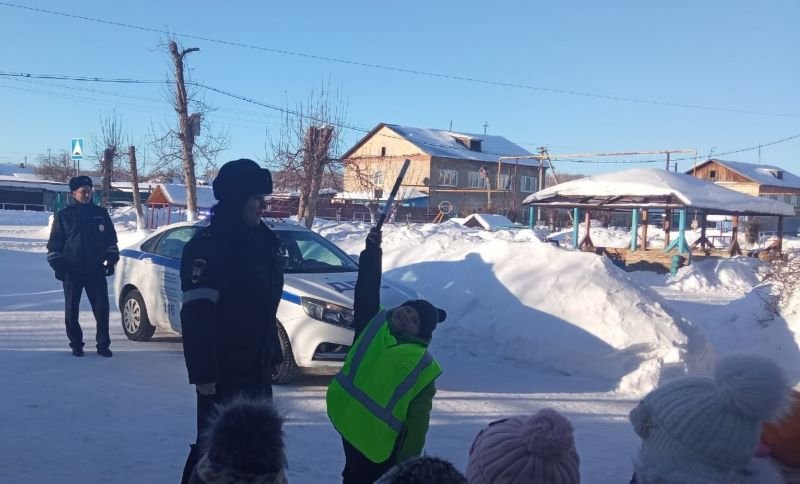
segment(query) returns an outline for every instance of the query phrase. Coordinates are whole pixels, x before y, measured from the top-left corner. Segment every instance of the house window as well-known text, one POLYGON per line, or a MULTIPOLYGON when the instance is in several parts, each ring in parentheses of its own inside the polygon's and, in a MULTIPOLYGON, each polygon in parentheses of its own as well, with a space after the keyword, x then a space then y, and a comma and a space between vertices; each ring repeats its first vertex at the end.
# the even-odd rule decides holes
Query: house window
POLYGON ((792 198, 792 205, 795 207, 800 207, 800 195, 793 195, 792 198))
POLYGON ((511 186, 510 182, 511 180, 510 175, 505 174, 501 174, 499 178, 498 186, 497 189, 500 190, 510 190, 511 186))
POLYGON ((769 199, 777 201, 779 200, 779 196, 776 194, 769 194, 767 195, 769 199))
POLYGON ((783 201, 788 204, 792 204, 792 195, 788 194, 784 194, 783 199, 784 199, 783 201))
POLYGON ((381 157, 385 157, 386 155, 386 147, 384 146, 382 147, 381 148, 381 157))
POLYGON ((521 179, 520 188, 521 192, 530 193, 537 191, 538 181, 538 177, 532 176, 522 176, 521 179))
POLYGON ((468 177, 469 187, 479 189, 487 189, 486 180, 483 176, 481 176, 480 172, 469 172, 468 177))
POLYGON ((716 170, 710 170, 709 174, 709 178, 712 179, 716 179, 716 170))
POLYGON ((383 171, 377 171, 373 173, 373 185, 376 187, 382 187, 384 182, 383 175, 383 171))
POLYGON ((439 181, 438 185, 441 186, 452 187, 456 187, 458 182, 458 172, 455 170, 439 170, 439 181))

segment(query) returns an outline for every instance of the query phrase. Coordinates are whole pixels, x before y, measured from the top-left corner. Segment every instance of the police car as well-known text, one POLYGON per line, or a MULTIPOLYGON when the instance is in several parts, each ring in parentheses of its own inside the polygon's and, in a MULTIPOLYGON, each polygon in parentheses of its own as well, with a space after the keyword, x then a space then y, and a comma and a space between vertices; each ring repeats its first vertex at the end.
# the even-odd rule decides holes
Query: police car
MULTIPOLYGON (((327 239, 297 224, 269 220, 269 226, 282 243, 282 252, 286 259, 284 292, 277 312, 279 336, 285 357, 282 365, 273 376, 273 383, 286 383, 294 377, 298 367, 304 368, 341 365, 353 340, 353 299, 358 267, 355 261, 327 239)), ((207 221, 174 224, 164 227, 139 243, 121 251, 114 284, 124 332, 129 339, 136 341, 148 341, 157 329, 181 334, 180 308, 182 296, 180 278, 180 261, 184 246, 207 221)), ((381 302, 388 307, 396 306, 407 300, 420 298, 419 294, 407 287, 384 279, 381 290, 381 302)))

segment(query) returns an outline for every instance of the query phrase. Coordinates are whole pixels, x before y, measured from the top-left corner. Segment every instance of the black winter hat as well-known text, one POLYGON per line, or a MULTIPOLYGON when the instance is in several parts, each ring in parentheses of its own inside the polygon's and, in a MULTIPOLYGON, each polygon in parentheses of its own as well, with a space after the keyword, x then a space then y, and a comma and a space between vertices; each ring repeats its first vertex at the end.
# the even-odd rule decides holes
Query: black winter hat
POLYGON ((434 330, 436 329, 438 323, 445 321, 447 315, 445 311, 436 307, 426 300, 419 299, 417 300, 408 300, 400 306, 406 306, 415 309, 419 316, 420 322, 420 331, 419 336, 424 339, 430 339, 434 330))
POLYGON ((70 179, 69 184, 70 191, 73 192, 79 189, 80 187, 85 186, 93 187, 93 183, 90 177, 86 176, 78 176, 70 179))
POLYGON ((213 193, 215 198, 220 201, 233 198, 243 198, 256 194, 272 194, 272 179, 270 171, 261 167, 255 162, 249 159, 238 159, 226 163, 221 167, 217 176, 213 182, 213 193))
POLYGON ((287 465, 282 429, 283 419, 268 400, 255 400, 244 398, 238 398, 219 409, 219 413, 210 426, 205 437, 207 444, 207 457, 214 464, 240 473, 253 474, 262 474, 281 472, 287 465))
POLYGON ((376 484, 428 484, 432 483, 441 484, 467 484, 466 478, 450 462, 434 457, 424 456, 407 460, 395 466, 376 482, 376 484))

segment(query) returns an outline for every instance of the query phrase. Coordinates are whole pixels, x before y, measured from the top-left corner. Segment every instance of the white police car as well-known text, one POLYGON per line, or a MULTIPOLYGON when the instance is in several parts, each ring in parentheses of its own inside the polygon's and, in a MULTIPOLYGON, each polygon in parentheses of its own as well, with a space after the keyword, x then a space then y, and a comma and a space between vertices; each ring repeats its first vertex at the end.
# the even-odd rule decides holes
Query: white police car
MULTIPOLYGON (((273 376, 273 383, 286 383, 293 378, 298 367, 340 366, 353 340, 353 299, 358 267, 351 257, 325 238, 297 224, 271 221, 267 223, 282 243, 282 250, 287 260, 284 290, 278 310, 279 334, 285 357, 283 365, 273 376)), ((139 243, 121 251, 114 286, 125 335, 133 341, 148 341, 157 329, 181 333, 180 309, 182 296, 179 271, 183 247, 206 222, 167 225, 139 243)), ((416 292, 395 282, 384 281, 381 290, 381 302, 388 307, 396 306, 407 300, 421 297, 416 292)))

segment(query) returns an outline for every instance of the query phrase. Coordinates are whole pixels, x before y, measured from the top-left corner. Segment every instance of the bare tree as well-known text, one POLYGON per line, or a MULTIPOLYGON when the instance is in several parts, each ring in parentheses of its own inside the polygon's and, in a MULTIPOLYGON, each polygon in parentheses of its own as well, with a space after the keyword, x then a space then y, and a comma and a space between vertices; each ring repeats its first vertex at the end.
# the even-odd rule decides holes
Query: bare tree
POLYGON ((125 161, 126 153, 122 150, 127 141, 127 137, 124 131, 122 118, 115 109, 109 113, 102 116, 100 121, 101 129, 100 134, 92 138, 92 156, 101 175, 101 206, 106 207, 108 206, 112 180, 127 179, 129 175, 125 161))
POLYGON ((193 89, 185 68, 185 57, 190 53, 199 51, 199 48, 184 48, 174 40, 169 40, 166 45, 174 68, 173 77, 174 83, 167 91, 167 96, 177 115, 177 128, 168 127, 158 130, 151 128, 151 144, 156 152, 157 160, 154 172, 171 171, 175 164, 180 163, 183 181, 187 191, 187 219, 192 221, 197 219, 196 170, 197 159, 204 161, 206 172, 215 168, 217 155, 229 147, 229 134, 224 131, 214 131, 207 120, 208 114, 213 110, 199 97, 197 89, 193 89))
POLYGON ((36 161, 37 165, 33 169, 36 174, 41 176, 46 179, 66 183, 76 174, 75 164, 71 161, 68 151, 62 150, 55 155, 45 154, 41 154, 37 156, 36 161))
POLYGON ((330 173, 341 172, 342 162, 337 158, 341 147, 341 127, 344 123, 346 109, 337 91, 331 91, 329 85, 325 85, 317 92, 312 91, 307 100, 298 104, 294 110, 286 110, 278 140, 271 141, 271 153, 269 157, 269 165, 280 172, 284 183, 300 190, 300 201, 298 211, 298 219, 304 219, 307 227, 312 227, 315 216, 318 194, 326 171, 330 173))

